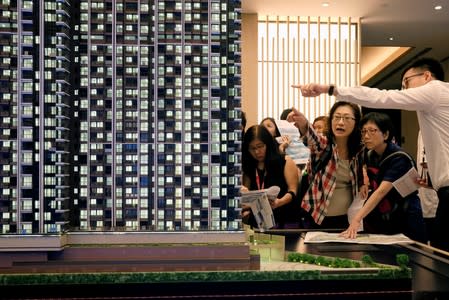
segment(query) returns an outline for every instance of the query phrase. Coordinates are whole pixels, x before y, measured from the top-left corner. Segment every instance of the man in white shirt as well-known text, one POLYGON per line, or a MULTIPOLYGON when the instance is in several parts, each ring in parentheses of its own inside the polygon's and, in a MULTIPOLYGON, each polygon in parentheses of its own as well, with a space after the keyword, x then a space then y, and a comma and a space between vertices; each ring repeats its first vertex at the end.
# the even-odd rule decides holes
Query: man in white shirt
MULTIPOLYGON (((440 62, 430 58, 421 58, 405 69, 402 78, 402 90, 380 90, 375 88, 361 87, 337 87, 333 85, 313 84, 293 85, 293 87, 300 88, 302 95, 306 97, 314 97, 324 93, 336 96, 337 100, 342 100, 355 103, 365 107, 399 109, 416 111, 428 161, 428 170, 433 187, 437 191, 439 202, 436 214, 434 231, 431 245, 449 252, 449 235, 447 231, 449 227, 449 83, 444 82, 444 72, 440 62)), ((425 185, 424 179, 420 184, 425 185)))

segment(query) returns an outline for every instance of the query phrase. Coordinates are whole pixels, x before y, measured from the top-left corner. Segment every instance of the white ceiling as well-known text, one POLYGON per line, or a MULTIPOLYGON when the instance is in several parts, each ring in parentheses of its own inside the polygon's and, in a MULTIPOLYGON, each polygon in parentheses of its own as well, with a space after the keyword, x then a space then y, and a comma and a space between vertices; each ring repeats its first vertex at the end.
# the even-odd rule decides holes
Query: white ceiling
POLYGON ((400 83, 400 74, 405 65, 418 56, 430 56, 442 61, 449 59, 449 0, 309 0, 242 0, 242 13, 256 13, 260 15, 273 15, 294 16, 298 15, 305 16, 332 16, 359 17, 361 21, 361 30, 362 46, 402 46, 413 47, 412 51, 395 62, 366 84, 382 88, 397 88, 400 83), (435 5, 441 5, 443 10, 434 10, 435 5), (329 7, 323 7, 322 2, 329 2, 329 7), (394 37, 393 41, 388 39, 394 37))

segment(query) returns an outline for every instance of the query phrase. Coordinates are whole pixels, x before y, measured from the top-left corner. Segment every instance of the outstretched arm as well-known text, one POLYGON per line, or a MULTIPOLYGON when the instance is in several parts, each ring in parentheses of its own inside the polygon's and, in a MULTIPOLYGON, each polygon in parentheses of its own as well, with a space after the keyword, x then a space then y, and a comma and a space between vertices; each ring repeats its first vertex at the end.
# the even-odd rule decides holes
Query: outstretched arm
POLYGON ((351 222, 351 223, 347 229, 341 233, 341 236, 348 238, 356 238, 358 229, 364 217, 365 217, 374 209, 393 187, 392 183, 388 181, 382 181, 378 188, 373 192, 364 205, 356 214, 351 222))
POLYGON ((297 109, 293 108, 292 107, 292 112, 288 115, 287 120, 290 122, 294 122, 294 124, 298 129, 300 132, 301 136, 305 135, 308 129, 309 125, 309 123, 306 117, 300 112, 297 109))
POLYGON ((336 87, 332 85, 327 85, 311 83, 312 84, 296 85, 292 85, 293 88, 299 88, 303 97, 315 97, 320 95, 324 93, 328 93, 330 95, 337 96, 338 94, 336 87))

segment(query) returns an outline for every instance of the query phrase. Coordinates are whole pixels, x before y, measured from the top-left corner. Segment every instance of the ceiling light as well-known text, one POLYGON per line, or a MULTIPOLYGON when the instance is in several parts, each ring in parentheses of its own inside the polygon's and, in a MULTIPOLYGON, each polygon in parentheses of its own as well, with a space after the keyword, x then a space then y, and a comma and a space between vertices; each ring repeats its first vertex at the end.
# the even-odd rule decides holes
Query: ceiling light
POLYGON ((394 37, 389 37, 389 40, 392 41, 394 40, 394 37))
POLYGON ((330 5, 329 2, 322 2, 321 6, 322 4, 322 7, 328 7, 330 5))
POLYGON ((442 8, 442 6, 440 5, 438 5, 433 8, 436 10, 441 10, 442 8))

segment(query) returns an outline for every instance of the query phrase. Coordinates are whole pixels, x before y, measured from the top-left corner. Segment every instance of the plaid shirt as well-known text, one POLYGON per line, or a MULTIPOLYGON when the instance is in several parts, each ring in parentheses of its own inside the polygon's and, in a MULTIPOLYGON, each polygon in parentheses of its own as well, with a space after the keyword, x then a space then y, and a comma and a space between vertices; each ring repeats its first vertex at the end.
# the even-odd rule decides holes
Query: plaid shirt
MULTIPOLYGON (((311 126, 309 126, 308 133, 304 138, 304 143, 307 144, 310 150, 310 159, 307 165, 307 170, 311 187, 309 189, 302 200, 302 208, 309 212, 317 224, 321 224, 327 212, 327 208, 336 186, 337 160, 339 159, 337 154, 336 145, 326 149, 328 142, 327 137, 318 136, 311 126), (332 151, 330 158, 325 167, 317 170, 316 174, 312 174, 311 164, 315 164, 319 161, 320 157, 324 155, 324 151, 332 151)), ((349 167, 351 180, 353 197, 357 195, 359 188, 363 183, 362 166, 363 150, 362 147, 355 157, 351 158, 349 167)))

